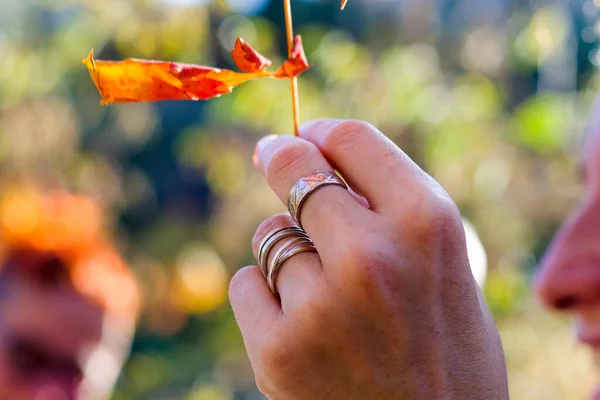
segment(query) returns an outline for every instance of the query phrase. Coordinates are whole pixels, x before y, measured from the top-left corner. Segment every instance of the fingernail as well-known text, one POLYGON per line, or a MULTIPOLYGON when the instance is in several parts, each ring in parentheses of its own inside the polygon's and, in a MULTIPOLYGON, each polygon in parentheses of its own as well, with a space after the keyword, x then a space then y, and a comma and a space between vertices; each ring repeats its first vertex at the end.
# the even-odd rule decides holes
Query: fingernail
POLYGON ((260 163, 260 155, 268 143, 278 137, 277 136, 276 134, 272 134, 264 137, 259 140, 255 148, 253 155, 253 162, 256 167, 259 167, 260 163))

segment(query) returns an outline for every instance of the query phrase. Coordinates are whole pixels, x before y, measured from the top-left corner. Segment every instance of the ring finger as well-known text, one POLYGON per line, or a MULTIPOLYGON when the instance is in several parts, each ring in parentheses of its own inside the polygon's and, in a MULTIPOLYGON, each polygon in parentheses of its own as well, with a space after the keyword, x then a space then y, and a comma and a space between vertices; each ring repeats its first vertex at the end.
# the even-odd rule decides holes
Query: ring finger
MULTIPOLYGON (((310 288, 314 288, 321 283, 323 279, 321 262, 317 253, 313 252, 301 252, 293 256, 284 262, 276 276, 275 287, 279 293, 281 300, 282 309, 285 314, 301 296, 305 296, 310 288)), ((259 249, 265 238, 272 233, 283 228, 297 226, 291 217, 285 214, 280 214, 272 217, 263 222, 258 228, 252 240, 252 246, 255 257, 258 259, 259 249)), ((283 238, 274 245, 270 250, 267 259, 267 266, 272 260, 275 255, 291 238, 283 238)))

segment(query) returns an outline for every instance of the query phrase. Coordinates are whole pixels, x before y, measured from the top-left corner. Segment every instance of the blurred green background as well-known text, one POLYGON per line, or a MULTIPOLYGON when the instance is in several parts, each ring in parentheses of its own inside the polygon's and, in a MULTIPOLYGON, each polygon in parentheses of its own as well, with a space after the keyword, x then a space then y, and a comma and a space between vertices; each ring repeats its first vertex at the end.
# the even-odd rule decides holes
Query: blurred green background
MULTIPOLYGON (((61 187, 91 195, 112 211, 112 225, 147 297, 130 360, 124 370, 113 399, 260 400, 226 294, 229 277, 240 267, 254 262, 249 242, 255 228, 265 218, 284 209, 252 167, 251 156, 255 140, 268 133, 288 133, 292 130, 289 83, 272 80, 251 82, 237 88, 233 94, 205 102, 168 102, 103 106, 81 59, 94 47, 97 59, 154 58, 235 69, 229 53, 238 35, 279 64, 286 49, 282 2, 263 0, 0 0, 0 185, 6 190, 14 182, 34 180, 44 187, 61 187)), ((533 271, 556 227, 582 194, 577 174, 577 154, 590 105, 600 84, 598 72, 598 1, 438 0, 351 0, 342 13, 337 0, 293 1, 295 29, 303 36, 308 59, 315 66, 300 78, 301 118, 334 117, 363 119, 375 124, 443 184, 476 229, 486 250, 488 274, 484 292, 504 338, 513 399, 575 399, 587 396, 593 379, 591 357, 574 343, 567 320, 547 313, 536 304, 528 288, 533 271)))

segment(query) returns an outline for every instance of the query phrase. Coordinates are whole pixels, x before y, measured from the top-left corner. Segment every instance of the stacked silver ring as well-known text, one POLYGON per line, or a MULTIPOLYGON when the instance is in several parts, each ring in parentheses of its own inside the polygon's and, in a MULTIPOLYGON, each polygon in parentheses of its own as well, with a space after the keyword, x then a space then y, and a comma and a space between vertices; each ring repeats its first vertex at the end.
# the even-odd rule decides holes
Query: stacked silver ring
POLYGON ((259 265, 270 289, 274 294, 278 295, 276 284, 277 275, 283 263, 293 256, 303 252, 318 252, 311 239, 303 229, 301 223, 301 213, 302 207, 308 197, 318 189, 330 185, 339 186, 347 190, 348 188, 344 181, 332 171, 320 170, 305 176, 297 181, 291 189, 287 204, 289 213, 297 224, 297 226, 290 226, 275 230, 265 237, 260 244, 258 258, 259 265), (277 243, 286 238, 290 238, 277 251, 270 262, 268 262, 269 254, 277 243))
POLYGON ((317 252, 313 242, 307 234, 300 227, 285 227, 272 232, 264 238, 260 245, 258 257, 259 265, 270 289, 275 295, 279 295, 276 286, 276 277, 283 263, 293 256, 303 252, 317 252), (286 238, 290 238, 276 252, 270 262, 268 262, 269 254, 276 244, 286 238))

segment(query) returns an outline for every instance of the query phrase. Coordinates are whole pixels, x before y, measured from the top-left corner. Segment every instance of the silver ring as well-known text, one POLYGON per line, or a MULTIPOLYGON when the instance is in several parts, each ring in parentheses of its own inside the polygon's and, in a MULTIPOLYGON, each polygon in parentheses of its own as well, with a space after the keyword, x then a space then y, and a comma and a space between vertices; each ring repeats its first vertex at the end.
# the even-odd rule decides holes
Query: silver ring
POLYGON ((300 221, 302 206, 311 193, 312 193, 318 188, 327 185, 336 185, 348 190, 348 188, 344 181, 333 172, 331 171, 319 170, 298 180, 291 189, 287 204, 289 213, 301 229, 302 225, 300 221))
POLYGON ((268 268, 267 283, 270 289, 274 295, 279 296, 276 286, 276 279, 282 265, 293 256, 305 252, 311 252, 318 253, 310 238, 298 236, 286 242, 275 254, 268 268))
POLYGON ((296 226, 288 226, 275 230, 270 233, 262 240, 260 245, 257 259, 264 277, 267 278, 268 274, 267 261, 270 252, 275 244, 281 240, 288 237, 305 237, 310 240, 307 234, 303 230, 296 226))

